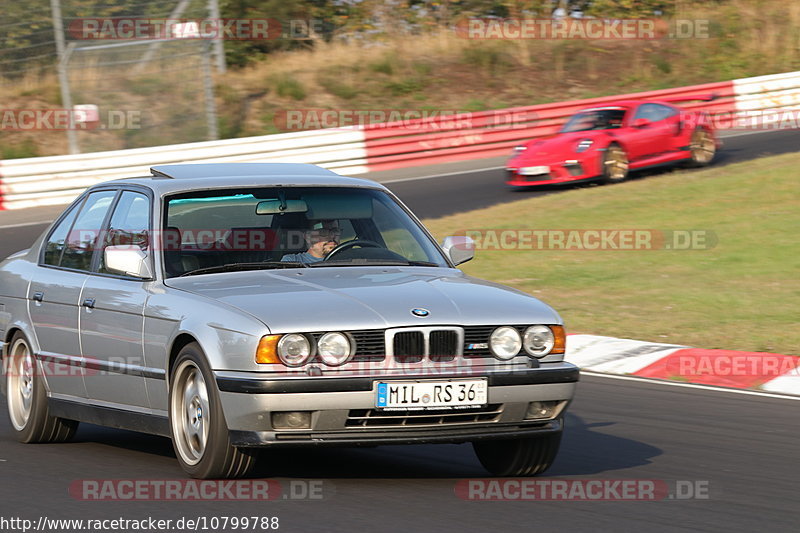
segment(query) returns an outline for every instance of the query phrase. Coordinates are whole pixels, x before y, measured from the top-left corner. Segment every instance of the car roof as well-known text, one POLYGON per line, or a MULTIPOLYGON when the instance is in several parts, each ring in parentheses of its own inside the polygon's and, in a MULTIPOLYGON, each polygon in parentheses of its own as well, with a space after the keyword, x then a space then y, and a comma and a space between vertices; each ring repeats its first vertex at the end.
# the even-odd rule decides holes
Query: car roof
POLYGON ((578 112, 590 111, 592 110, 615 109, 629 109, 645 103, 651 103, 663 105, 669 107, 675 107, 675 106, 667 102, 656 100, 642 99, 640 100, 632 99, 621 100, 601 105, 597 105, 580 109, 578 112))
POLYGON ((366 187, 387 190, 384 186, 371 180, 341 176, 332 171, 315 165, 295 163, 203 163, 193 164, 159 165, 151 168, 151 176, 127 178, 105 183, 142 185, 151 189, 158 195, 163 195, 196 190, 265 186, 337 186, 366 187))

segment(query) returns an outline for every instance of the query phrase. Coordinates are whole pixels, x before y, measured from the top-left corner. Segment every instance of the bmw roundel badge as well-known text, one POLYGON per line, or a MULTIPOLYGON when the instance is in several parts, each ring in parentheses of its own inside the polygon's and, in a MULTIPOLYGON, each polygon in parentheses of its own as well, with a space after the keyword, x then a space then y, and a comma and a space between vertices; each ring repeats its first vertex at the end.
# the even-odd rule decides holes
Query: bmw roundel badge
POLYGON ((430 312, 426 309, 422 308, 415 308, 411 310, 411 312, 414 316, 421 317, 425 317, 429 316, 430 312))

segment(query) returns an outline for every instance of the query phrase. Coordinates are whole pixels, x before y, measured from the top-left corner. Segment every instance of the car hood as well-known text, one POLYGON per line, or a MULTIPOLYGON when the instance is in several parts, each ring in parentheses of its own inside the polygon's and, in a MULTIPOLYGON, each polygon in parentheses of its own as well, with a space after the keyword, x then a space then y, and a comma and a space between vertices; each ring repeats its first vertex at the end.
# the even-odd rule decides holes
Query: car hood
POLYGON ((610 136, 605 130, 597 130, 595 131, 589 131, 573 132, 555 135, 550 137, 529 142, 524 145, 528 148, 525 151, 521 152, 509 161, 509 167, 518 167, 530 164, 541 164, 543 158, 556 157, 560 159, 567 158, 576 153, 576 148, 579 142, 584 139, 592 139, 595 143, 599 143, 610 136))
POLYGON ((561 323, 560 317, 552 308, 523 292, 497 284, 469 277, 457 269, 424 267, 325 267, 317 268, 223 273, 168 279, 166 285, 217 300, 236 307, 262 320, 273 332, 371 329, 415 325, 482 325, 544 323, 548 324, 561 323), (411 309, 423 308, 429 311, 429 316, 422 318, 412 315, 411 309))

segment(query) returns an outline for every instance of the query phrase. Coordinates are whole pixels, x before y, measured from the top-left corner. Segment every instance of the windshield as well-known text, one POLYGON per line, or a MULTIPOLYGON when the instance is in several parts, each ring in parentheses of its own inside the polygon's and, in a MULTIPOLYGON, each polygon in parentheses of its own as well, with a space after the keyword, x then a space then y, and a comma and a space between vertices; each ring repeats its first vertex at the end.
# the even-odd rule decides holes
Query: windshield
POLYGON ((440 251, 417 223, 386 193, 374 189, 329 187, 273 187, 195 192, 167 198, 162 239, 165 271, 168 277, 248 269, 375 265, 401 265, 448 266, 440 251))
POLYGON ((595 130, 614 129, 621 127, 625 113, 625 109, 601 109, 581 112, 573 116, 561 129, 561 133, 595 130))

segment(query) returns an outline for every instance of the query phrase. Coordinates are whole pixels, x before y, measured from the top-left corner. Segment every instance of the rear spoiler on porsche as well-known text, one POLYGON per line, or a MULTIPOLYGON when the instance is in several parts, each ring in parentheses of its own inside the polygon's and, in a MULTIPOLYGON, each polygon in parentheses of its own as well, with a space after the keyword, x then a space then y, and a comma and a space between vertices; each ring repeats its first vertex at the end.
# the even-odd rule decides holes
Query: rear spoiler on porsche
POLYGON ((711 93, 709 94, 698 95, 690 96, 677 96, 661 98, 659 100, 666 102, 676 103, 680 102, 701 101, 714 101, 720 97, 715 93, 711 93))

